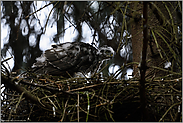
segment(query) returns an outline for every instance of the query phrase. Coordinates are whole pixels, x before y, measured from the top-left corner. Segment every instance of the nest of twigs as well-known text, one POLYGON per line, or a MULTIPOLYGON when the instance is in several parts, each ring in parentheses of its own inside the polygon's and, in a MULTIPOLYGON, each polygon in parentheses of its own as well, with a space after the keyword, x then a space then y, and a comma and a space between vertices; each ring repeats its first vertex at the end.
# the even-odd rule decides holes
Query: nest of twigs
MULTIPOLYGON (((41 75, 36 75, 32 73, 27 73, 21 76, 16 76, 14 77, 1 72, 2 82, 1 89, 5 87, 1 94, 1 119, 4 121, 141 121, 141 108, 139 92, 139 78, 133 78, 128 80, 114 79, 114 75, 107 77, 101 77, 99 73, 96 74, 89 78, 85 77, 69 78, 64 78, 59 76, 41 75)), ((179 77, 172 79, 172 75, 168 75, 160 78, 156 77, 146 80, 146 100, 147 104, 146 108, 148 112, 149 121, 181 121, 182 117, 181 113, 182 113, 181 106, 182 102, 182 98, 181 85, 182 77, 179 77)))

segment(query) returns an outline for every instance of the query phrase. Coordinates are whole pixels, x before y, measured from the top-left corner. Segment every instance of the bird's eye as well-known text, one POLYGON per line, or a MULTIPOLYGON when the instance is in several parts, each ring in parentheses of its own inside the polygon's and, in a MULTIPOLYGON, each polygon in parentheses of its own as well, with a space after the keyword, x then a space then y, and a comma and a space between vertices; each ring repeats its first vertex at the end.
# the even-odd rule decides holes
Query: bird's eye
POLYGON ((105 52, 108 56, 109 54, 110 56, 111 52, 110 50, 106 50, 105 52))
POLYGON ((104 50, 101 50, 101 53, 104 53, 104 50))

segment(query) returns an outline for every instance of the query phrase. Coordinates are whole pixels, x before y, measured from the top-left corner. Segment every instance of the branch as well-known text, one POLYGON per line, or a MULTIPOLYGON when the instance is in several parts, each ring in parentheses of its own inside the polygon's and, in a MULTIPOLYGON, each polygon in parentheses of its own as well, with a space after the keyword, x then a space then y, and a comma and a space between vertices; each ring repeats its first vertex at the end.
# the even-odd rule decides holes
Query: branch
POLYGON ((139 86, 140 92, 140 99, 142 111, 142 116, 143 116, 142 120, 145 121, 143 120, 148 119, 147 116, 146 107, 145 109, 146 105, 146 99, 145 84, 146 80, 145 82, 145 75, 147 66, 146 65, 146 55, 147 51, 148 39, 148 34, 147 21, 148 15, 147 17, 147 12, 148 2, 143 2, 143 19, 144 17, 143 24, 143 40, 142 55, 140 70, 140 76, 141 74, 140 83, 140 88, 139 86))
MULTIPOLYGON (((20 93, 24 93, 24 95, 23 95, 26 99, 31 101, 31 102, 39 105, 43 108, 47 110, 52 110, 52 107, 54 107, 46 103, 43 102, 45 101, 41 102, 40 103, 40 99, 34 95, 32 94, 30 94, 32 93, 28 91, 23 87, 21 87, 21 86, 14 83, 15 79, 13 81, 9 78, 5 76, 5 75, 1 73, 1 81, 3 85, 4 83, 6 87, 16 91, 20 93)), ((59 113, 62 114, 61 110, 60 110, 55 111, 59 113)))
POLYGON ((23 93, 24 91, 24 96, 28 99, 29 99, 34 103, 40 104, 39 103, 39 99, 34 95, 33 95, 23 87, 20 86, 12 82, 10 78, 8 78, 4 75, 1 73, 1 78, 2 82, 1 80, 2 84, 5 84, 5 86, 20 93, 23 93))

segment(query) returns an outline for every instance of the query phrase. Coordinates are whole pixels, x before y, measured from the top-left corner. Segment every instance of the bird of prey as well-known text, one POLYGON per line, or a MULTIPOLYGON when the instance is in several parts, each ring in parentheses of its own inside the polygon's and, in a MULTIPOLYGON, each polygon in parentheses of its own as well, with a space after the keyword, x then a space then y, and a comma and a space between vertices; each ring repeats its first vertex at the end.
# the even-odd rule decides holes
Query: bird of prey
POLYGON ((57 75, 56 76, 60 75, 65 77, 72 76, 77 72, 82 72, 84 73, 93 72, 100 63, 104 60, 106 60, 112 58, 114 55, 114 50, 110 47, 106 46, 106 45, 97 49, 91 45, 87 43, 79 42, 68 42, 59 44, 56 45, 52 45, 52 48, 45 51, 40 57, 36 58, 36 62, 33 64, 32 68, 34 73, 41 74, 57 75))

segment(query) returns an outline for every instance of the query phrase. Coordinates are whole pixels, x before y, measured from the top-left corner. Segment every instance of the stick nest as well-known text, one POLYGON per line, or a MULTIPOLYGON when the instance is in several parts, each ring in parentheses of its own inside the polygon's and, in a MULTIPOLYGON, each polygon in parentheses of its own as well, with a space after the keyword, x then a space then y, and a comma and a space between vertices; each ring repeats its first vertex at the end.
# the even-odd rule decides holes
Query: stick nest
MULTIPOLYGON (((68 78, 64 78, 57 76, 43 75, 39 76, 32 73, 27 73, 22 76, 13 76, 6 74, 2 70, 1 74, 2 80, 1 89, 3 90, 1 94, 1 119, 4 121, 134 121, 140 121, 140 108, 139 83, 139 77, 135 77, 128 80, 119 79, 115 79, 114 76, 103 77, 98 73, 89 78, 85 77, 68 78)), ((161 77, 151 77, 150 79, 146 78, 146 98, 147 105, 146 107, 149 113, 148 115, 151 117, 151 121, 181 121, 181 108, 182 98, 181 85, 182 77, 178 76, 175 77, 173 74, 168 74, 167 76, 161 77)))

